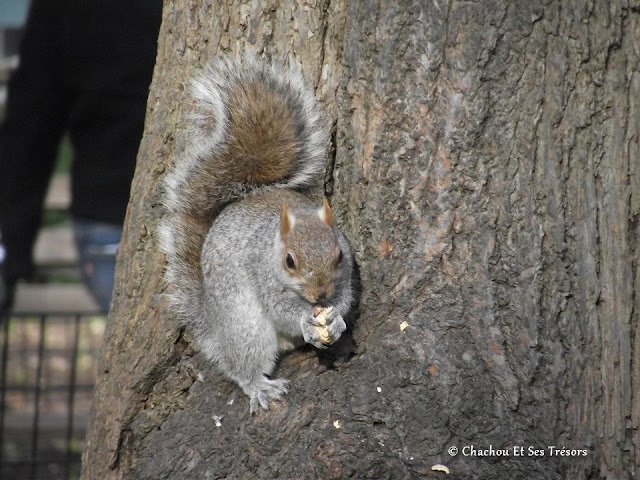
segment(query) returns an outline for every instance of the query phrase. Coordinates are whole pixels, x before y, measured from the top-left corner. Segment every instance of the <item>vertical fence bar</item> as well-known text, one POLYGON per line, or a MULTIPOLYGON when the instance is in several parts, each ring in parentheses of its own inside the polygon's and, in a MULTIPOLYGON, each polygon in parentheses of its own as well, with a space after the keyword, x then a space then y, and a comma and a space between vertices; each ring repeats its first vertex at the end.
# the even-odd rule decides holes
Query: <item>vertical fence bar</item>
POLYGON ((3 471, 4 469, 4 464, 3 460, 4 456, 4 432, 5 410, 5 404, 7 381, 7 366, 9 342, 9 330, 10 316, 9 312, 0 313, 0 319, 3 329, 3 339, 1 364, 0 391, 0 478, 4 477, 3 471))
POLYGON ((45 326, 46 314, 42 314, 40 317, 40 332, 36 373, 36 377, 34 401, 34 411, 32 437, 31 469, 30 480, 36 480, 38 467, 38 446, 40 407, 41 385, 41 380, 45 342, 45 326))
POLYGON ((64 479, 69 480, 71 473, 73 429, 74 424, 73 421, 74 407, 76 388, 76 376, 78 356, 78 352, 80 329, 80 315, 76 314, 74 320, 74 333, 71 357, 69 387, 69 391, 67 407, 68 411, 68 417, 66 437, 66 448, 67 448, 64 466, 64 479))

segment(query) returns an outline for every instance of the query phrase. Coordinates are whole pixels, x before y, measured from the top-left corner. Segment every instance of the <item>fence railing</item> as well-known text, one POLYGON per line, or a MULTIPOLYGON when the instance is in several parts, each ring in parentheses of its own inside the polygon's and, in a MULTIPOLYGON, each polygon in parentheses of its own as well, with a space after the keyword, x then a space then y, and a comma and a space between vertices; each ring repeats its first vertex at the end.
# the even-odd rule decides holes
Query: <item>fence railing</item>
POLYGON ((3 314, 1 319, 0 410, 0 479, 62 479, 67 480, 79 478, 80 460, 97 367, 98 353, 106 318, 99 312, 22 312, 3 314))

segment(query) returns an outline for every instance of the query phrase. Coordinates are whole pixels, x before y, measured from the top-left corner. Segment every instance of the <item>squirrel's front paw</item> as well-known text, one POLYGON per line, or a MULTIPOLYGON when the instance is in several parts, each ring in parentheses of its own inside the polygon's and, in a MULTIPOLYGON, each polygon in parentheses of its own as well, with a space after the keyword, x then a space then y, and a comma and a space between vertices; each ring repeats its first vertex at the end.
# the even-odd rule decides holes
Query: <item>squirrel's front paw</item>
POLYGON ((326 349, 329 342, 325 345, 322 340, 325 340, 323 333, 323 327, 317 324, 316 319, 309 315, 308 319, 306 318, 301 321, 301 326, 303 337, 305 342, 311 344, 316 347, 322 349, 326 349))
POLYGON ((338 340, 342 334, 346 329, 346 324, 343 318, 340 314, 336 308, 327 313, 327 329, 332 343, 338 340))
POLYGON ((339 338, 346 328, 346 324, 336 308, 330 307, 325 309, 315 308, 312 315, 302 320, 302 329, 304 340, 308 343, 322 349, 333 343, 339 338))

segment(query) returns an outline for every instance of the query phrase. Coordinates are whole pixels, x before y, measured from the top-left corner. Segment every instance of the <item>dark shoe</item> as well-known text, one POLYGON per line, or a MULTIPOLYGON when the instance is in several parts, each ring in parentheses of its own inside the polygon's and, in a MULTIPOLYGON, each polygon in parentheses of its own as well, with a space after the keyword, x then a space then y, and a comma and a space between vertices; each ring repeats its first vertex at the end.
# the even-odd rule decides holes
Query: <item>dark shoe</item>
MULTIPOLYGON (((15 291, 16 281, 15 279, 9 279, 5 271, 4 265, 3 258, 0 258, 0 313, 10 310, 13 304, 15 291)), ((2 246, 0 243, 0 249, 2 246)))
POLYGON ((13 305, 15 290, 16 281, 11 281, 4 276, 0 270, 0 312, 4 312, 11 309, 13 305))

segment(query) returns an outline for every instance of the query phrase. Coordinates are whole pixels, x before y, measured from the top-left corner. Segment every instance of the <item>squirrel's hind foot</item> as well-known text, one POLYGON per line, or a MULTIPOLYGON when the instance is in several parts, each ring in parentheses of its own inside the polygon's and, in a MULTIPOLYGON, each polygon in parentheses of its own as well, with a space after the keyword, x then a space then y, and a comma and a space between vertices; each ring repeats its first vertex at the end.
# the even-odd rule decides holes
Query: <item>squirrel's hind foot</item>
POLYGON ((288 381, 289 380, 281 379, 272 380, 264 377, 243 388, 245 392, 250 398, 250 412, 252 415, 256 413, 259 407, 261 407, 267 411, 269 408, 269 399, 278 400, 283 395, 287 393, 288 381))

